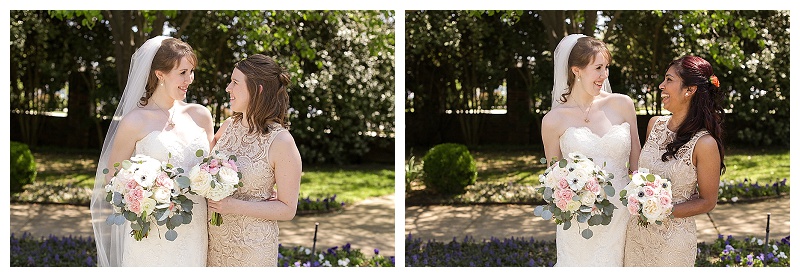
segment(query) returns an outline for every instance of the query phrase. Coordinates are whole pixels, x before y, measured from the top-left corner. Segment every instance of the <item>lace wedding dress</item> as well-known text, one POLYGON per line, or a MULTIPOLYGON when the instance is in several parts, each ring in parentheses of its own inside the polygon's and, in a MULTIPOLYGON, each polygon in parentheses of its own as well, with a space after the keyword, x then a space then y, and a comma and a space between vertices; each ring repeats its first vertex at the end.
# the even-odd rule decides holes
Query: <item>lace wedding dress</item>
POLYGON ((560 138, 560 145, 563 158, 572 152, 578 152, 592 159, 597 164, 601 166, 605 163, 604 170, 615 175, 611 181, 615 191, 615 195, 609 199, 616 207, 609 225, 600 225, 590 226, 594 236, 586 240, 579 232, 588 227, 588 223, 579 223, 574 218, 571 226, 568 230, 563 230, 562 225, 558 225, 556 233, 557 261, 556 266, 623 266, 625 235, 629 216, 619 199, 619 192, 629 183, 628 170, 628 165, 631 146, 630 139, 630 125, 626 122, 619 125, 613 125, 606 134, 599 136, 586 127, 569 127, 560 138))
MULTIPOLYGON (((247 266, 252 267, 277 266, 278 260, 278 243, 279 229, 276 221, 246 216, 238 214, 223 214, 223 222, 220 226, 208 225, 209 243, 208 266, 247 266)), ((257 132, 251 134, 241 121, 236 122, 229 118, 231 122, 219 140, 214 149, 237 157, 237 166, 242 174, 243 187, 238 188, 231 197, 247 201, 267 201, 272 195, 276 182, 274 169, 269 162, 269 152, 270 146, 279 133, 287 130, 277 124, 272 124, 270 133, 263 135, 257 132)))
MULTIPOLYGON (((696 225, 694 217, 666 219, 661 225, 651 224, 647 227, 638 226, 636 218, 631 218, 628 224, 624 266, 676 266, 689 267, 694 266, 697 253, 697 246, 696 225)), ((658 118, 649 135, 640 155, 639 166, 649 169, 651 173, 659 175, 670 180, 672 184, 673 204, 685 202, 697 192, 697 169, 692 163, 692 156, 694 147, 701 136, 708 134, 705 130, 698 132, 676 152, 677 159, 671 158, 664 163, 661 159, 662 154, 666 152, 666 146, 675 139, 676 134, 667 128, 667 124, 672 116, 664 116, 658 118)))
MULTIPOLYGON (((188 224, 184 224, 175 228, 179 236, 173 241, 169 241, 164 238, 164 233, 168 230, 166 226, 151 225, 151 229, 147 238, 137 241, 131 236, 125 236, 123 244, 124 250, 122 266, 206 266, 208 238, 207 233, 207 205, 204 197, 192 194, 186 194, 194 203, 192 211, 192 221, 188 224)), ((136 143, 134 155, 139 154, 147 155, 161 161, 168 161, 174 166, 183 168, 187 170, 202 161, 202 157, 196 157, 196 151, 201 148, 205 153, 209 153, 209 144, 205 133, 201 128, 197 133, 188 137, 189 141, 184 141, 172 132, 158 131, 152 132, 136 143)), ((126 225, 127 232, 131 230, 129 221, 126 225)))

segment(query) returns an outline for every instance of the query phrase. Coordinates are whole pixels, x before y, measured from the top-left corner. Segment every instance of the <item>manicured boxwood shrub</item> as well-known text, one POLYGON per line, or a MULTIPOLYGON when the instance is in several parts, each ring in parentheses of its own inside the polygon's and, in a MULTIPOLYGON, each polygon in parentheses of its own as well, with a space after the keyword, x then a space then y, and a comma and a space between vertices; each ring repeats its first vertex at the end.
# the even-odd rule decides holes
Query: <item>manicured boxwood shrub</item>
POLYGON ((36 163, 32 154, 28 146, 23 143, 11 141, 10 148, 10 191, 12 194, 24 191, 24 186, 34 182, 36 175, 36 163))
POLYGON ((477 170, 476 163, 466 146, 454 143, 443 143, 435 146, 429 150, 423 158, 423 180, 427 188, 441 194, 457 194, 464 193, 466 187, 475 183, 477 176, 477 170))

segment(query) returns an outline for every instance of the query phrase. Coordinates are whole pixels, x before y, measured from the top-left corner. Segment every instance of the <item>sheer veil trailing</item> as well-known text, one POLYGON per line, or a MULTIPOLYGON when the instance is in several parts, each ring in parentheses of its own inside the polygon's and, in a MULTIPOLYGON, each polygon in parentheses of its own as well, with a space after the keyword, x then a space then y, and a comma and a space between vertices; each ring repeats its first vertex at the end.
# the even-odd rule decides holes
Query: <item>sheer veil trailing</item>
MULTIPOLYGON (((123 249, 122 247, 124 236, 129 235, 125 233, 125 225, 115 225, 107 224, 106 220, 113 211, 112 206, 105 199, 106 195, 105 186, 106 180, 102 170, 108 167, 109 158, 118 125, 124 115, 136 108, 140 98, 144 95, 145 87, 149 74, 152 61, 163 40, 171 37, 167 36, 158 36, 148 40, 133 54, 126 85, 105 138, 98 164, 90 207, 94 232, 97 248, 97 265, 102 266, 120 266, 122 262, 123 249)), ((108 169, 113 173, 113 167, 108 169)))
MULTIPOLYGON (((568 60, 571 52, 578 39, 586 36, 582 34, 573 34, 565 37, 560 41, 554 52, 554 83, 552 93, 552 103, 551 110, 562 103, 557 102, 563 93, 569 88, 567 83, 569 71, 568 64, 568 60)), ((610 93, 612 92, 608 77, 603 84, 602 90, 610 93)))

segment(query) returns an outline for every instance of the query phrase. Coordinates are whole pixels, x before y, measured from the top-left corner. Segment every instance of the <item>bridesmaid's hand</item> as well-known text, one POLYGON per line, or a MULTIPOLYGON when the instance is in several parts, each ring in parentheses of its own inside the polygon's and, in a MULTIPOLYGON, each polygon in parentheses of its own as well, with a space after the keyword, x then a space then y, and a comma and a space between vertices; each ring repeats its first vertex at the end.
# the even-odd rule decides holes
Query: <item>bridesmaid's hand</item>
POLYGON ((228 214, 233 212, 233 207, 235 203, 236 199, 230 197, 226 197, 218 201, 215 201, 207 198, 208 210, 212 212, 216 212, 222 214, 228 214))

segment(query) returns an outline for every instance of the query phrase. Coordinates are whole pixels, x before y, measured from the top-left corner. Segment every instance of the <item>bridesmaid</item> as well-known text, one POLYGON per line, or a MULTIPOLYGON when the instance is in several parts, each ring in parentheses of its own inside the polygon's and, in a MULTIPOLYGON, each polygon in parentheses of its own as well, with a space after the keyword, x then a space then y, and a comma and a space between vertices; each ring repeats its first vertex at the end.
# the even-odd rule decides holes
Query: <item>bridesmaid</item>
POLYGON ((215 135, 211 149, 237 156, 237 165, 242 175, 243 186, 232 195, 219 201, 208 200, 208 211, 221 213, 225 222, 220 226, 209 225, 208 266, 277 266, 279 229, 276 220, 292 220, 296 212, 302 168, 301 158, 292 135, 288 132, 287 113, 289 102, 287 90, 290 79, 287 73, 270 58, 264 55, 256 54, 236 63, 226 90, 230 95, 230 106, 235 114, 226 120, 215 135))
POLYGON ((719 90, 719 82, 710 64, 704 59, 694 56, 684 56, 670 63, 663 82, 658 86, 662 91, 663 107, 671 112, 671 116, 652 117, 648 125, 648 137, 639 159, 639 166, 650 169, 651 173, 667 178, 672 182, 674 218, 665 220, 662 225, 650 224, 647 228, 637 225, 637 217, 631 217, 628 223, 624 266, 673 266, 690 267, 694 265, 697 252, 697 240, 694 216, 712 211, 717 202, 720 175, 725 172, 722 121, 723 112, 721 105, 722 96, 719 90))

